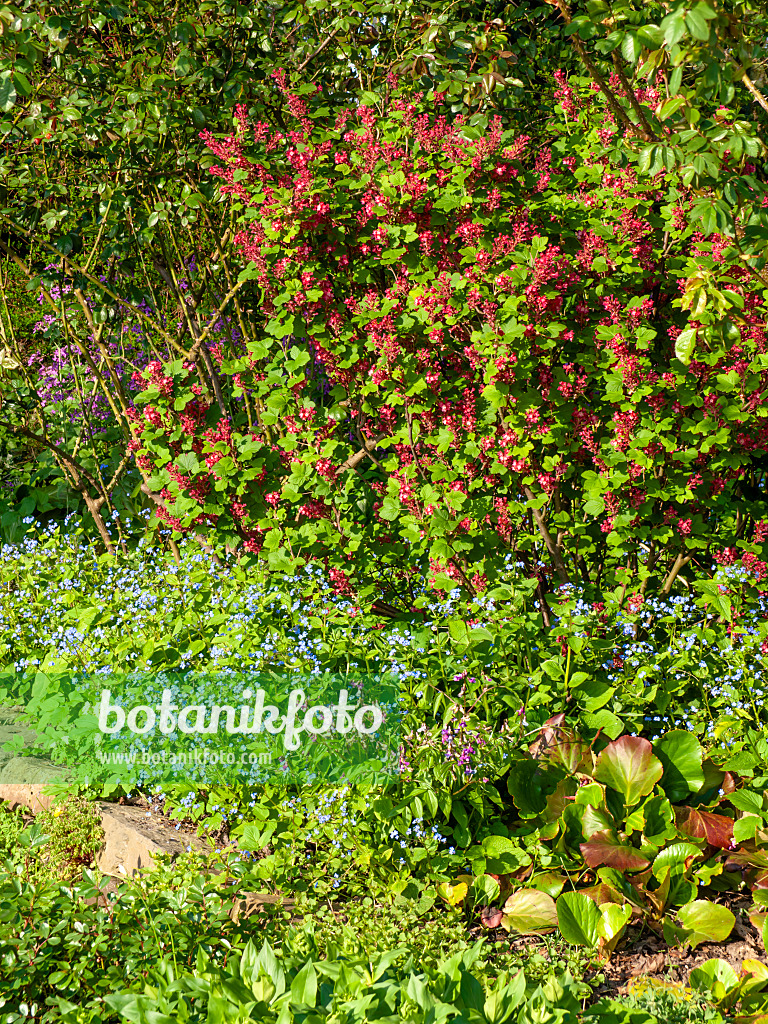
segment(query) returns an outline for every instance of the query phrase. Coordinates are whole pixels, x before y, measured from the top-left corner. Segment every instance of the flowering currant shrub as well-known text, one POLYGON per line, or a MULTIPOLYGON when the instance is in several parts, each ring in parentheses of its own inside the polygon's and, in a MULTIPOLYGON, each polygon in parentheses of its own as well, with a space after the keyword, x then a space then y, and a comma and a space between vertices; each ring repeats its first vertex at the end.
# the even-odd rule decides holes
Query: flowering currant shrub
MULTIPOLYGON (((278 72, 294 120, 284 133, 250 121, 244 107, 237 108, 237 133, 223 140, 201 133, 222 164, 213 168, 241 220, 234 242, 262 294, 263 337, 220 368, 240 411, 223 414, 186 365, 152 363, 135 421, 135 456, 152 468, 167 505, 167 521, 182 533, 215 522, 220 540, 263 553, 277 569, 315 558, 326 564, 338 593, 362 599, 381 592, 381 573, 423 574, 433 587, 483 592, 511 550, 545 578, 616 586, 615 568, 627 566, 633 586, 663 589, 686 564, 743 561, 761 579, 767 523, 755 522, 738 486, 760 483, 754 460, 768 448, 763 396, 768 385, 765 285, 740 258, 731 238, 697 231, 689 215, 695 196, 672 171, 644 175, 609 147, 620 131, 597 89, 558 76, 558 107, 537 139, 509 132, 499 118, 477 127, 451 115, 443 97, 392 93, 382 111, 362 105, 330 120, 312 85, 292 93, 278 72)), ((743 209, 760 200, 760 185, 745 164, 743 209)), ((650 87, 635 97, 653 107, 661 98, 650 87)))

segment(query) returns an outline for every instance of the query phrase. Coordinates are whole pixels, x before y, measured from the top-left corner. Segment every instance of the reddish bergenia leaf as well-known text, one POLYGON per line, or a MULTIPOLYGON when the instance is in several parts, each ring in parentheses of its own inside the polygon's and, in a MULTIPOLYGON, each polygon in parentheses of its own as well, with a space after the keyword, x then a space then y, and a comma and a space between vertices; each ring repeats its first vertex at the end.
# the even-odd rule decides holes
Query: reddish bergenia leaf
POLYGON ((736 868, 754 867, 768 869, 768 856, 765 852, 748 847, 742 846, 734 852, 729 854, 725 864, 726 871, 736 868))
POLYGON ((523 881, 532 870, 532 865, 527 865, 513 874, 496 874, 488 872, 489 876, 499 883, 499 897, 503 898, 513 889, 513 879, 519 881, 523 881))
POLYGON ((551 718, 543 725, 534 741, 529 748, 530 755, 538 759, 544 758, 553 763, 564 766, 570 773, 592 766, 588 757, 590 748, 588 743, 570 730, 562 727, 566 715, 561 713, 551 718))
POLYGON ((564 731, 561 727, 565 719, 565 715, 562 712, 546 721, 540 729, 535 739, 529 746, 529 752, 533 758, 537 758, 545 754, 556 740, 557 735, 564 731))
POLYGON ((616 835, 609 832, 605 831, 595 833, 587 842, 580 844, 580 849, 587 865, 592 868, 602 866, 612 867, 621 870, 639 870, 649 866, 649 861, 630 845, 621 842, 616 835))
POLYGON ((490 907, 481 907, 480 917, 483 927, 490 929, 494 929, 500 926, 503 913, 502 909, 490 907))
POLYGON ((544 724, 545 726, 553 728, 558 728, 562 726, 566 718, 565 713, 561 712, 547 720, 544 724))
POLYGON ((705 839, 708 844, 721 849, 730 850, 734 848, 733 839, 733 819, 696 808, 676 808, 677 826, 681 832, 694 838, 705 839))
POLYGON ((592 767, 590 755, 590 748, 587 742, 574 736, 562 734, 549 751, 549 761, 561 765, 569 772, 590 771, 592 767))
POLYGON ((554 791, 546 797, 546 811, 543 815, 545 821, 549 822, 557 820, 562 814, 566 806, 573 802, 574 795, 578 787, 575 779, 571 778, 561 779, 554 791))
MULTIPOLYGON (((589 897, 599 906, 606 903, 622 904, 626 901, 625 896, 611 886, 604 882, 599 882, 598 884, 579 890, 589 897)), ((634 885, 630 888, 634 889, 634 885)))
POLYGON ((736 790, 737 786, 741 780, 739 776, 731 772, 726 772, 721 787, 724 795, 732 793, 736 790))
POLYGON ((536 934, 554 930, 557 926, 557 914, 554 900, 547 894, 535 889, 521 889, 508 898, 503 909, 504 911, 501 921, 501 926, 514 934, 536 934))

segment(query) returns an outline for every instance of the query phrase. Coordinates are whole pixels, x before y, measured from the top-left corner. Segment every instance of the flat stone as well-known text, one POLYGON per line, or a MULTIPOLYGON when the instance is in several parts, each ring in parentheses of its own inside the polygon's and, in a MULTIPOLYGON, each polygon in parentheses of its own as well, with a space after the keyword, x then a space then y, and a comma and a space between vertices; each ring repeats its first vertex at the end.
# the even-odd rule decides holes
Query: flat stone
POLYGON ((53 796, 42 792, 44 787, 40 784, 36 785, 28 784, 0 784, 0 799, 7 803, 11 809, 18 807, 26 808, 35 814, 50 807, 54 800, 53 796))
POLYGON ((101 821, 105 834, 105 845, 97 859, 97 865, 104 874, 124 876, 131 876, 152 866, 153 858, 160 854, 170 854, 173 858, 186 851, 188 847, 201 852, 207 848, 204 841, 194 836, 174 836, 171 830, 155 821, 139 808, 100 802, 101 821))

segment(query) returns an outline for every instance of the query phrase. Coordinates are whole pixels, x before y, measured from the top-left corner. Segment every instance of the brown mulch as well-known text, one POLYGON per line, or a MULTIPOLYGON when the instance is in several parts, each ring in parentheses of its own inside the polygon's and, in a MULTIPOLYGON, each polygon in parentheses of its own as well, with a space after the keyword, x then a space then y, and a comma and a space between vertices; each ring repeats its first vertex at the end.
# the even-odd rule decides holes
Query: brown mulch
MULTIPOLYGON (((754 959, 768 965, 768 958, 759 932, 749 921, 747 912, 752 906, 752 897, 742 894, 721 894, 717 901, 732 911, 736 919, 731 939, 722 943, 705 943, 694 949, 668 947, 662 936, 646 929, 629 928, 626 938, 607 963, 601 964, 587 972, 584 980, 589 981, 601 974, 605 980, 595 987, 595 998, 618 997, 626 994, 628 981, 643 975, 663 977, 665 981, 687 985, 691 970, 711 958, 725 959, 738 974, 745 959, 754 959)), ((534 945, 542 956, 548 956, 546 944, 538 942, 534 936, 509 937, 503 929, 487 929, 479 924, 471 929, 473 939, 484 935, 500 951, 530 952, 534 945)))
POLYGON ((599 996, 621 993, 630 979, 642 975, 662 975, 671 982, 687 985, 691 970, 710 959, 718 958, 727 962, 738 975, 744 959, 754 959, 768 964, 768 960, 759 931, 751 924, 745 911, 752 906, 751 897, 738 894, 726 894, 718 900, 734 913, 736 920, 730 940, 722 943, 704 943, 694 949, 668 947, 662 937, 653 934, 637 935, 629 940, 623 949, 617 951, 603 970, 605 982, 596 989, 599 996))

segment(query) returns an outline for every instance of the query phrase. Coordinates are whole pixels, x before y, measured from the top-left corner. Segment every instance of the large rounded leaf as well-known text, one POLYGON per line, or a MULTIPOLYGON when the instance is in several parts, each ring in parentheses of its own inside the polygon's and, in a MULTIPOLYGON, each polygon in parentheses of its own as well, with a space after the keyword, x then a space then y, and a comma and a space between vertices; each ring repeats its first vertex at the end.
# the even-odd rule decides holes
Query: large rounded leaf
POLYGON ((697 900, 681 908, 678 913, 678 921, 685 933, 684 940, 693 949, 704 941, 722 942, 729 937, 735 923, 735 918, 732 912, 725 907, 706 900, 697 900))
POLYGON ((501 922, 502 927, 515 934, 536 934, 551 931, 557 927, 558 919, 554 900, 546 893, 537 889, 521 889, 508 898, 503 908, 504 912, 501 922))
POLYGON ((653 750, 661 762, 664 770, 662 787, 672 802, 678 802, 687 798, 690 793, 698 792, 704 784, 703 757, 703 750, 696 737, 684 730, 675 730, 664 735, 653 744, 653 750))
POLYGON ((600 754, 597 759, 594 776, 598 780, 622 794, 625 804, 629 807, 634 806, 641 797, 650 793, 663 774, 663 765, 653 754, 650 742, 644 738, 631 736, 622 736, 610 743, 600 754))
POLYGON ((566 876, 556 871, 544 871, 534 875, 528 880, 527 884, 536 889, 546 893, 551 897, 555 898, 561 893, 566 881, 566 876))
POLYGON ((737 985, 739 980, 737 974, 729 963, 723 959, 713 958, 705 962, 692 970, 689 976, 689 985, 692 989, 709 994, 716 999, 723 999, 727 993, 737 985))
POLYGON ((600 924, 603 916, 594 901, 581 892, 570 891, 562 894, 557 901, 557 922, 561 933, 568 943, 595 948, 598 944, 600 937, 600 924))
POLYGON ((660 881, 668 874, 681 874, 688 870, 694 858, 702 852, 698 847, 689 843, 680 842, 671 845, 662 850, 655 859, 653 863, 653 876, 660 881))

